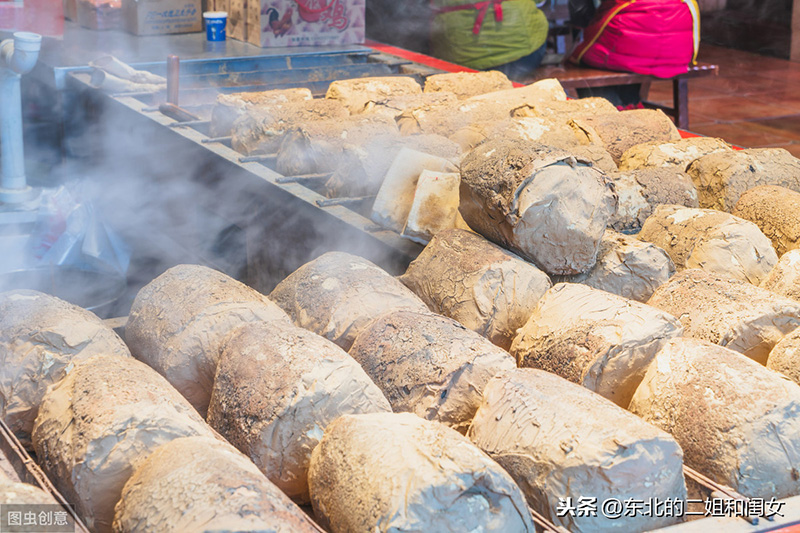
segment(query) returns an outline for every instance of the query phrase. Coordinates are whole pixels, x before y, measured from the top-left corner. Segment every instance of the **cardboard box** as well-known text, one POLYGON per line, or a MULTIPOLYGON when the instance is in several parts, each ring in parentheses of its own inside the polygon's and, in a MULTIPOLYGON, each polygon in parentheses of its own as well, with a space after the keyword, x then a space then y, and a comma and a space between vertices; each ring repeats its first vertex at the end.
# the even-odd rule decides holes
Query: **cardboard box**
POLYGON ((76 0, 63 0, 63 10, 65 19, 73 21, 77 21, 77 5, 76 0))
POLYGON ((227 37, 243 41, 247 41, 246 26, 246 11, 248 0, 224 0, 228 3, 226 11, 228 11, 227 30, 227 37))
POLYGON ((346 44, 363 43, 365 38, 365 0, 229 0, 228 35, 238 39, 243 39, 239 35, 244 32, 244 40, 261 47, 310 46, 315 45, 346 44), (231 22, 232 18, 236 29, 231 32, 231 22), (243 21, 243 31, 239 29, 240 21, 243 21))
POLYGON ((122 28, 122 8, 120 0, 76 0, 76 17, 75 21, 81 26, 93 30, 118 30, 122 28))
POLYGON ((124 0, 122 5, 124 26, 127 31, 136 35, 171 34, 197 32, 202 31, 202 0, 124 0))

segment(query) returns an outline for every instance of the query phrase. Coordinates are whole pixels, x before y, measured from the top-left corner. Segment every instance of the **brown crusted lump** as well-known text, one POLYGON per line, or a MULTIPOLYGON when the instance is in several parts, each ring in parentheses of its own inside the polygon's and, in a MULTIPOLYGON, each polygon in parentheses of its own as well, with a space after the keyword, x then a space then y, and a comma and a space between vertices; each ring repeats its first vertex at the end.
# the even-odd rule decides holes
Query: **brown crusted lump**
POLYGON ((550 78, 537 81, 528 85, 499 91, 495 91, 474 96, 464 102, 490 102, 499 103, 508 106, 509 111, 538 104, 547 104, 567 101, 566 94, 558 79, 550 78))
POLYGON ((725 348, 693 339, 679 338, 668 342, 657 355, 631 402, 629 410, 674 436, 683 449, 686 465, 750 498, 783 498, 800 494, 800 420, 797 416, 800 406, 800 386, 739 354, 725 348))
POLYGON ((411 94, 396 96, 392 96, 368 101, 361 113, 370 114, 374 114, 387 117, 394 119, 402 114, 408 109, 412 109, 426 106, 430 106, 434 107, 455 105, 458 99, 454 94, 447 92, 431 93, 411 94))
POLYGON ((503 90, 512 89, 513 85, 504 73, 497 71, 484 71, 482 72, 459 72, 436 74, 427 77, 424 86, 424 93, 431 93, 448 92, 456 95, 458 99, 464 99, 486 93, 503 90))
POLYGON ((683 328, 675 317, 654 307, 580 284, 564 283, 556 285, 543 296, 527 323, 519 330, 509 352, 517 358, 518 366, 537 368, 551 372, 591 390, 625 408, 658 350, 666 341, 683 333, 683 328))
POLYGON ((487 140, 464 157, 461 167, 461 213, 469 227, 493 241, 505 245, 550 274, 569 275, 588 271, 595 264, 597 251, 608 221, 617 210, 617 195, 612 184, 605 174, 565 151, 526 141, 487 140))
POLYGON ((256 110, 260 108, 268 108, 272 105, 289 102, 307 101, 312 99, 311 91, 306 88, 292 88, 288 89, 282 89, 252 92, 245 92, 217 95, 216 104, 213 108, 209 132, 209 136, 214 137, 227 136, 231 134, 231 130, 236 119, 251 110, 256 110))
POLYGON ((668 282, 655 291, 648 304, 663 310, 678 318, 684 327, 684 335, 718 344, 744 354, 758 362, 764 364, 770 351, 780 339, 800 325, 800 303, 780 296, 745 282, 717 276, 699 269, 690 269, 677 274, 668 282))
POLYGON ((482 335, 503 348, 508 348, 518 328, 525 324, 540 298, 551 286, 548 276, 536 267, 474 233, 458 228, 437 233, 428 245, 409 266, 401 281, 412 290, 434 311, 454 319, 466 327, 482 335))
POLYGON ((263 323, 254 323, 242 327, 230 335, 223 349, 215 381, 208 417, 209 423, 236 447, 251 458, 266 476, 291 498, 300 503, 308 503, 307 469, 311 452, 321 438, 326 426, 339 415, 351 413, 392 412, 388 401, 355 360, 333 343, 309 331, 290 325, 263 323))
POLYGON ((515 117, 497 121, 496 120, 472 123, 450 135, 450 139, 455 141, 467 152, 486 140, 499 138, 508 139, 519 139, 536 142, 555 147, 564 148, 578 146, 578 139, 572 130, 565 123, 558 124, 547 118, 533 117, 515 117))
POLYGON ((115 505, 119 500, 123 487, 136 467, 157 447, 176 438, 191 436, 215 437, 212 430, 185 399, 160 375, 144 363, 120 356, 100 355, 78 363, 66 377, 48 389, 40 408, 32 434, 34 448, 40 465, 68 501, 75 504, 79 514, 91 531, 102 532, 111 531, 115 505))
POLYGON ((378 136, 396 134, 398 130, 394 121, 390 118, 377 115, 360 115, 338 119, 324 120, 303 124, 287 130, 281 141, 280 148, 276 161, 276 170, 286 176, 291 176, 334 171, 344 158, 347 151, 358 149, 369 140, 378 136))
POLYGON ((797 328, 781 339, 772 349, 767 360, 766 366, 770 369, 779 372, 792 380, 796 383, 800 384, 800 328, 797 328))
POLYGON ((266 109, 256 109, 244 114, 235 120, 231 128, 232 144, 233 149, 246 155, 257 154, 271 154, 277 152, 285 132, 295 126, 315 121, 330 119, 343 119, 350 114, 340 102, 322 99, 313 100, 276 104, 266 109))
POLYGON ((561 281, 580 283, 627 298, 642 302, 646 302, 657 288, 667 282, 675 272, 675 266, 668 254, 662 249, 650 243, 641 241, 632 236, 624 235, 611 230, 606 230, 600 245, 596 264, 588 273, 565 277, 561 281))
POLYGON ((220 530, 235 531, 269 531, 277 533, 314 533, 319 531, 302 510, 265 477, 251 461, 226 442, 204 437, 188 437, 174 440, 159 447, 137 468, 123 489, 122 497, 116 507, 114 531, 118 533, 185 533, 220 530))
POLYGON ((269 297, 290 315, 295 324, 310 330, 334 342, 346 350, 350 348, 356 336, 370 321, 384 313, 394 310, 405 309, 416 311, 427 311, 427 306, 414 293, 393 277, 367 259, 341 252, 328 252, 299 268, 278 284, 269 297))
MULTIPOLYGON (((0 501, 4 505, 16 505, 37 506, 46 505, 55 506, 60 505, 53 497, 52 495, 42 489, 31 484, 13 481, 9 479, 4 479, 0 472, 0 501)), ((8 519, 6 514, 3 521, 7 523, 8 519)), ((48 510, 52 511, 52 507, 48 510)))
MULTIPOLYGON (((548 118, 556 122, 566 124, 571 120, 609 114, 616 114, 620 111, 608 100, 598 97, 585 98, 535 103, 527 107, 520 107, 513 112, 512 116, 519 117, 527 116, 548 118)), ((583 133, 578 132, 579 136, 584 137, 583 142, 590 142, 583 133)))
POLYGON ((682 518, 640 514, 612 519, 600 514, 593 516, 557 512, 563 498, 597 498, 598 503, 614 497, 620 500, 657 498, 662 501, 669 498, 686 499, 686 489, 683 476, 681 448, 671 436, 594 393, 548 372, 534 369, 515 369, 492 378, 484 392, 484 398, 468 434, 469 438, 508 471, 525 493, 529 505, 555 524, 574 532, 639 532, 657 529, 679 522, 682 518))
POLYGON ((789 250, 800 248, 800 193, 783 187, 772 185, 762 185, 748 190, 741 195, 734 209, 732 214, 755 223, 759 228, 771 241, 778 255, 782 256, 789 250))
POLYGON ((331 197, 349 196, 353 197, 374 195, 378 192, 393 161, 401 149, 405 147, 448 160, 456 166, 461 160, 461 149, 459 145, 445 137, 433 134, 422 134, 402 136, 397 133, 380 135, 366 140, 362 146, 345 149, 341 159, 332 175, 325 184, 327 194, 331 197))
POLYGON ((266 296, 222 273, 200 265, 179 265, 168 270, 140 290, 132 306, 125 334, 133 355, 159 372, 204 416, 207 410, 221 345, 226 336, 235 328, 247 322, 279 320, 289 324, 289 317, 266 296))
POLYGON ((591 144, 582 145, 572 130, 565 122, 559 123, 548 118, 532 117, 521 117, 495 121, 475 123, 456 131, 449 138, 456 142, 467 152, 488 139, 511 139, 537 142, 549 146, 562 149, 577 157, 585 159, 604 172, 613 172, 617 170, 616 164, 609 153, 602 146, 591 144))
POLYGON ((777 185, 800 192, 800 161, 784 148, 751 148, 729 152, 717 152, 702 157, 692 162, 687 169, 697 188, 701 207, 732 211, 742 193, 759 185, 777 185))
POLYGON ((619 164, 622 154, 633 146, 650 141, 675 141, 681 138, 676 127, 670 118, 660 110, 639 109, 605 114, 590 117, 573 119, 570 123, 577 133, 586 136, 586 143, 599 143, 603 145, 615 161, 619 164))
POLYGON ((534 532, 535 528, 520 490, 508 474, 457 431, 438 423, 424 420, 410 413, 382 413, 363 415, 344 415, 329 425, 321 442, 313 451, 309 479, 313 508, 320 525, 333 533, 356 531, 438 531, 534 532))
POLYGON ((367 102, 379 100, 394 96, 420 94, 423 88, 412 77, 404 76, 395 76, 393 77, 376 77, 358 78, 334 81, 329 85, 325 98, 329 100, 337 100, 344 104, 352 113, 359 113, 364 109, 367 102))
POLYGON ((620 159, 620 170, 628 170, 665 167, 685 171, 691 162, 710 153, 723 152, 729 152, 734 149, 722 139, 709 137, 690 137, 668 142, 654 141, 634 145, 623 153, 620 159))
POLYGON ((475 101, 469 99, 448 104, 427 104, 405 109, 396 119, 400 133, 405 135, 421 133, 434 134, 450 137, 455 133, 474 124, 487 123, 504 120, 510 117, 512 106, 505 102, 475 101))
POLYGON ((767 275, 777 262, 778 258, 769 240, 756 225, 749 221, 717 210, 692 208, 670 205, 661 205, 656 207, 643 225, 637 238, 656 245, 665 250, 671 257, 678 271, 686 269, 698 268, 720 275, 758 285, 767 275))
POLYGON ((55 297, 40 292, 28 290, 15 290, 0 294, 0 416, 23 445, 30 449, 30 435, 40 404, 48 386, 62 379, 74 366, 77 362, 99 354, 110 354, 129 357, 130 353, 122 340, 93 313, 55 297))
POLYGON ((619 197, 619 203, 617 212, 610 221, 610 225, 613 229, 625 233, 635 233, 639 232, 646 219, 651 215, 655 206, 667 204, 695 208, 699 206, 697 192, 692 181, 686 173, 672 168, 645 168, 641 169, 615 172, 609 174, 614 183, 616 191, 619 197))
POLYGON ((557 80, 543 80, 528 86, 483 94, 460 101, 455 104, 435 105, 423 105, 416 108, 408 108, 396 118, 402 134, 423 133, 435 133, 449 137, 460 129, 479 123, 497 121, 509 118, 513 114, 536 104, 546 105, 566 99, 566 95, 557 80))
POLYGON ((451 319, 439 315, 406 311, 397 311, 382 316, 371 323, 356 339, 349 353, 364 369, 370 377, 381 389, 390 403, 394 412, 412 412, 424 419, 438 421, 465 433, 481 401, 483 388, 492 376, 517 366, 509 353, 451 319))
MULTIPOLYGON (((590 144, 588 145, 565 146, 564 149, 577 158, 590 162, 595 167, 608 174, 617 171, 617 166, 610 153, 603 147, 598 145, 590 144)), ((543 141, 548 141, 546 137, 543 141)))
POLYGON ((800 301, 800 249, 795 249, 789 251, 782 255, 775 266, 761 283, 760 287, 775 293, 792 299, 796 301, 800 301))

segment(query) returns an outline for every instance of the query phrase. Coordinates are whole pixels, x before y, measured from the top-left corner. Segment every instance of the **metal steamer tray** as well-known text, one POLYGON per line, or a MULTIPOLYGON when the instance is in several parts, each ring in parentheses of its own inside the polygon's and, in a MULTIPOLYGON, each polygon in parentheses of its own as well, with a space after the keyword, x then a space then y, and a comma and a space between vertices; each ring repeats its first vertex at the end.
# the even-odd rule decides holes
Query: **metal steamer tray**
MULTIPOLYGON (((139 129, 151 157, 170 159, 172 150, 182 150, 198 160, 202 172, 171 178, 196 180, 211 192, 208 196, 186 200, 243 229, 247 237, 247 270, 240 278, 263 292, 301 265, 325 251, 340 250, 360 255, 377 263, 391 273, 400 274, 423 247, 375 224, 369 218, 373 197, 326 198, 321 187, 327 175, 284 176, 275 171, 275 155, 244 156, 231 148, 231 137, 212 138, 208 136, 212 108, 217 94, 307 86, 317 98, 323 96, 329 84, 335 80, 373 76, 413 76, 422 84, 426 77, 444 70, 362 47, 355 49, 335 52, 309 50, 271 56, 221 59, 171 60, 131 65, 168 77, 168 89, 159 93, 102 94, 91 86, 89 73, 84 69, 73 70, 67 74, 67 89, 83 95, 95 107, 117 114, 130 128, 139 129)), ((663 530, 686 533, 723 529, 733 532, 800 531, 791 526, 800 523, 800 500, 799 496, 783 500, 783 517, 757 518, 707 518, 672 526, 663 530)), ((745 497, 685 466, 684 476, 708 498, 729 501, 747 501, 745 497)), ((565 533, 564 529, 554 525, 532 509, 533 519, 542 531, 565 533)), ((199 261, 230 271, 207 257, 201 257, 199 261)), ((124 327, 124 318, 113 325, 124 327)))
MULTIPOLYGON (((362 47, 342 52, 303 52, 290 55, 207 60, 195 59, 179 61, 179 78, 170 66, 178 62, 134 64, 135 68, 148 70, 168 78, 171 84, 166 92, 103 94, 91 86, 89 72, 84 69, 68 72, 66 84, 69 93, 80 96, 80 108, 92 108, 91 115, 109 112, 119 115, 117 119, 138 130, 137 139, 142 139, 147 153, 167 161, 179 152, 197 164, 190 175, 162 177, 160 183, 170 179, 192 179, 214 193, 206 197, 201 193, 191 198, 198 206, 242 230, 247 242, 247 274, 206 257, 200 261, 243 278, 257 288, 264 290, 304 263, 325 251, 338 250, 359 254, 375 262, 392 273, 399 274, 421 252, 421 245, 374 224, 369 218, 373 197, 327 198, 322 189, 328 174, 284 176, 275 171, 275 155, 245 156, 231 149, 231 137, 213 138, 208 136, 211 112, 218 94, 307 86, 317 98, 323 95, 333 80, 379 76, 411 76, 423 84, 425 76, 442 71, 362 47)), ((116 158, 122 162, 127 156, 121 152, 116 158)), ((193 255, 203 255, 196 249, 193 255)))

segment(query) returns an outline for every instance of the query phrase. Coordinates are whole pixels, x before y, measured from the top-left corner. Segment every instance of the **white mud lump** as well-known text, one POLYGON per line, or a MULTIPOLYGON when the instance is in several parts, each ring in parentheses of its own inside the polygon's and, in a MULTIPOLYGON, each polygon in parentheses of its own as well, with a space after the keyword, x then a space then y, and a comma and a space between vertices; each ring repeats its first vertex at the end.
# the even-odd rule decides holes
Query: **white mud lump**
POLYGON ((800 303, 747 283, 721 277, 696 269, 691 269, 677 274, 667 283, 655 291, 648 304, 663 310, 678 318, 683 326, 685 336, 708 341, 744 354, 758 362, 764 364, 770 351, 782 337, 800 326, 800 303))
POLYGON ((126 340, 134 356, 159 372, 205 417, 207 409, 222 341, 233 329, 248 322, 279 320, 290 322, 285 313, 264 295, 220 272, 200 265, 179 265, 168 270, 140 290, 133 304, 125 333, 126 340))
POLYGON ((312 449, 317 445, 326 426, 339 415, 354 413, 392 412, 388 401, 355 360, 333 343, 309 331, 290 325, 254 323, 242 327, 231 335, 223 350, 214 386, 208 418, 209 423, 235 446, 251 458, 266 476, 291 498, 301 503, 308 503, 307 469, 312 449))
POLYGON ((732 147, 722 139, 709 137, 691 137, 668 142, 654 141, 635 145, 624 152, 621 157, 619 166, 621 171, 637 169, 667 167, 684 172, 690 163, 699 158, 712 153, 733 151, 732 147))
POLYGON ((466 155, 462 162, 461 200, 460 211, 469 227, 493 241, 511 248, 549 274, 575 274, 587 271, 594 265, 599 244, 608 222, 617 209, 617 196, 610 181, 601 171, 561 150, 522 140, 510 141, 488 140, 466 155))
POLYGON ((469 231, 454 229, 438 233, 409 266, 401 281, 412 290, 434 311, 454 319, 466 327, 482 335, 503 348, 508 348, 518 328, 525 324, 540 297, 552 286, 548 276, 535 266, 479 236, 469 231))
POLYGON ((771 241, 778 255, 781 256, 790 250, 800 248, 800 193, 783 187, 770 185, 764 185, 750 189, 741 195, 733 211, 734 215, 755 223, 759 228, 771 241))
POLYGON ((383 270, 366 259, 342 252, 328 252, 299 268, 278 284, 269 297, 286 311, 295 323, 329 339, 348 351, 356 336, 370 321, 386 312, 399 309, 426 311, 427 307, 413 292, 383 270))
POLYGON ((302 510, 265 477, 252 462, 229 444, 218 440, 202 437, 188 437, 174 440, 157 448, 135 471, 125 486, 115 514, 114 532, 121 533, 200 533, 219 530, 234 531, 268 531, 276 533, 315 533, 319 531, 302 510))
POLYGON ((30 434, 42 400, 49 386, 63 378, 78 362, 99 354, 108 354, 130 357, 128 349, 118 335, 91 312, 47 294, 28 290, 16 290, 0 293, 0 416, 23 445, 30 449, 30 434))
POLYGON ((723 276, 759 285, 778 261, 778 257, 769 240, 754 223, 718 210, 687 208, 669 205, 663 205, 657 207, 645 222, 638 236, 642 241, 650 242, 663 249, 670 255, 678 271, 686 269, 699 268, 723 276))
POLYGON ((454 228, 469 229, 459 212, 460 196, 460 176, 458 172, 446 173, 423 170, 419 176, 411 207, 402 232, 403 236, 425 245, 437 234, 445 230, 454 228))
POLYGON ((422 531, 431 532, 474 531, 518 533, 535 531, 521 491, 507 473, 458 432, 441 424, 424 420, 410 413, 363 415, 344 415, 329 425, 322 440, 313 453, 309 478, 313 508, 320 524, 333 533, 356 531, 422 531))
POLYGON ((561 280, 582 284, 645 303, 657 288, 667 282, 675 272, 674 263, 666 252, 654 244, 641 241, 632 236, 621 234, 611 230, 606 230, 600 245, 596 264, 588 273, 567 277, 561 280))
POLYGON ((759 286, 775 293, 792 299, 796 301, 800 301, 800 249, 795 249, 787 252, 781 256, 778 262, 759 286))
POLYGON ((731 211, 745 191, 760 185, 776 185, 786 187, 795 191, 800 191, 800 161, 783 148, 753 148, 728 152, 717 152, 702 157, 691 163, 687 170, 698 188, 700 207, 717 209, 723 211, 731 211))
POLYGON ((438 315, 398 310, 375 320, 357 337, 349 353, 381 389, 390 403, 394 412, 412 412, 425 419, 438 421, 465 433, 481 401, 484 385, 496 374, 516 367, 516 363, 509 353, 451 319, 438 315))
POLYGON ((676 318, 654 307, 580 284, 563 283, 556 285, 543 296, 526 325, 521 328, 511 347, 511 354, 515 356, 520 367, 534 367, 551 372, 589 389, 625 408, 658 350, 670 339, 682 335, 683 329, 676 318))
POLYGON ((633 398, 629 410, 673 435, 683 449, 686 465, 750 498, 783 498, 800 494, 800 420, 797 415, 800 410, 800 386, 780 375, 731 350, 693 339, 672 339, 658 354, 633 398))
POLYGON ((91 531, 106 532, 111 530, 115 506, 119 499, 124 485, 137 465, 159 446, 176 438, 188 436, 214 436, 213 432, 188 402, 161 376, 145 364, 130 358, 100 355, 79 363, 65 378, 50 388, 44 398, 33 431, 33 444, 40 465, 68 501, 75 504, 79 514, 91 531))
POLYGON ((657 206, 667 204, 695 208, 699 207, 697 192, 690 178, 685 172, 671 168, 645 168, 641 169, 616 172, 609 174, 619 198, 618 210, 609 223, 610 227, 620 232, 631 234, 639 232, 643 224, 657 206))
POLYGON ((687 494, 683 476, 681 448, 671 436, 594 393, 548 372, 534 369, 516 369, 492 378, 485 390, 483 402, 468 433, 470 439, 499 463, 520 484, 531 507, 556 524, 574 532, 641 532, 661 528, 680 521, 681 517, 627 516, 611 519, 600 513, 595 516, 559 516, 558 509, 563 498, 571 498, 576 503, 582 498, 596 498, 599 505, 611 498, 620 500, 685 499, 687 494))
POLYGON ((373 203, 371 217, 374 222, 382 226, 401 233, 406 225, 414 204, 420 177, 425 170, 441 173, 457 173, 458 169, 450 160, 406 147, 399 150, 386 173, 380 188, 373 203))

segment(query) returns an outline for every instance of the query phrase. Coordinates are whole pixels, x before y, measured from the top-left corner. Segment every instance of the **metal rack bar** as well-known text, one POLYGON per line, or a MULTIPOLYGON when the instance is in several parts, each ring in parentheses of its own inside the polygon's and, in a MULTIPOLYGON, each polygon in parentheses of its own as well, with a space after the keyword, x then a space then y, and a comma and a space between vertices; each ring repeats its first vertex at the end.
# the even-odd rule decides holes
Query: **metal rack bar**
POLYGON ((368 201, 374 200, 377 197, 373 195, 371 196, 349 197, 332 198, 323 200, 319 200, 316 202, 319 207, 327 207, 336 205, 340 205, 347 206, 357 204, 368 201))
MULTIPOLYGON (((685 477, 692 480, 711 491, 712 498, 746 501, 750 500, 733 489, 724 485, 718 483, 689 467, 684 465, 683 469, 685 477)), ((759 523, 759 517, 742 516, 741 518, 755 526, 759 523)), ((771 522, 775 517, 764 517, 771 522)))
POLYGON ((308 174, 304 175, 288 176, 282 176, 276 179, 277 182, 282 184, 289 183, 295 183, 316 182, 326 180, 332 176, 332 173, 328 173, 308 174))

